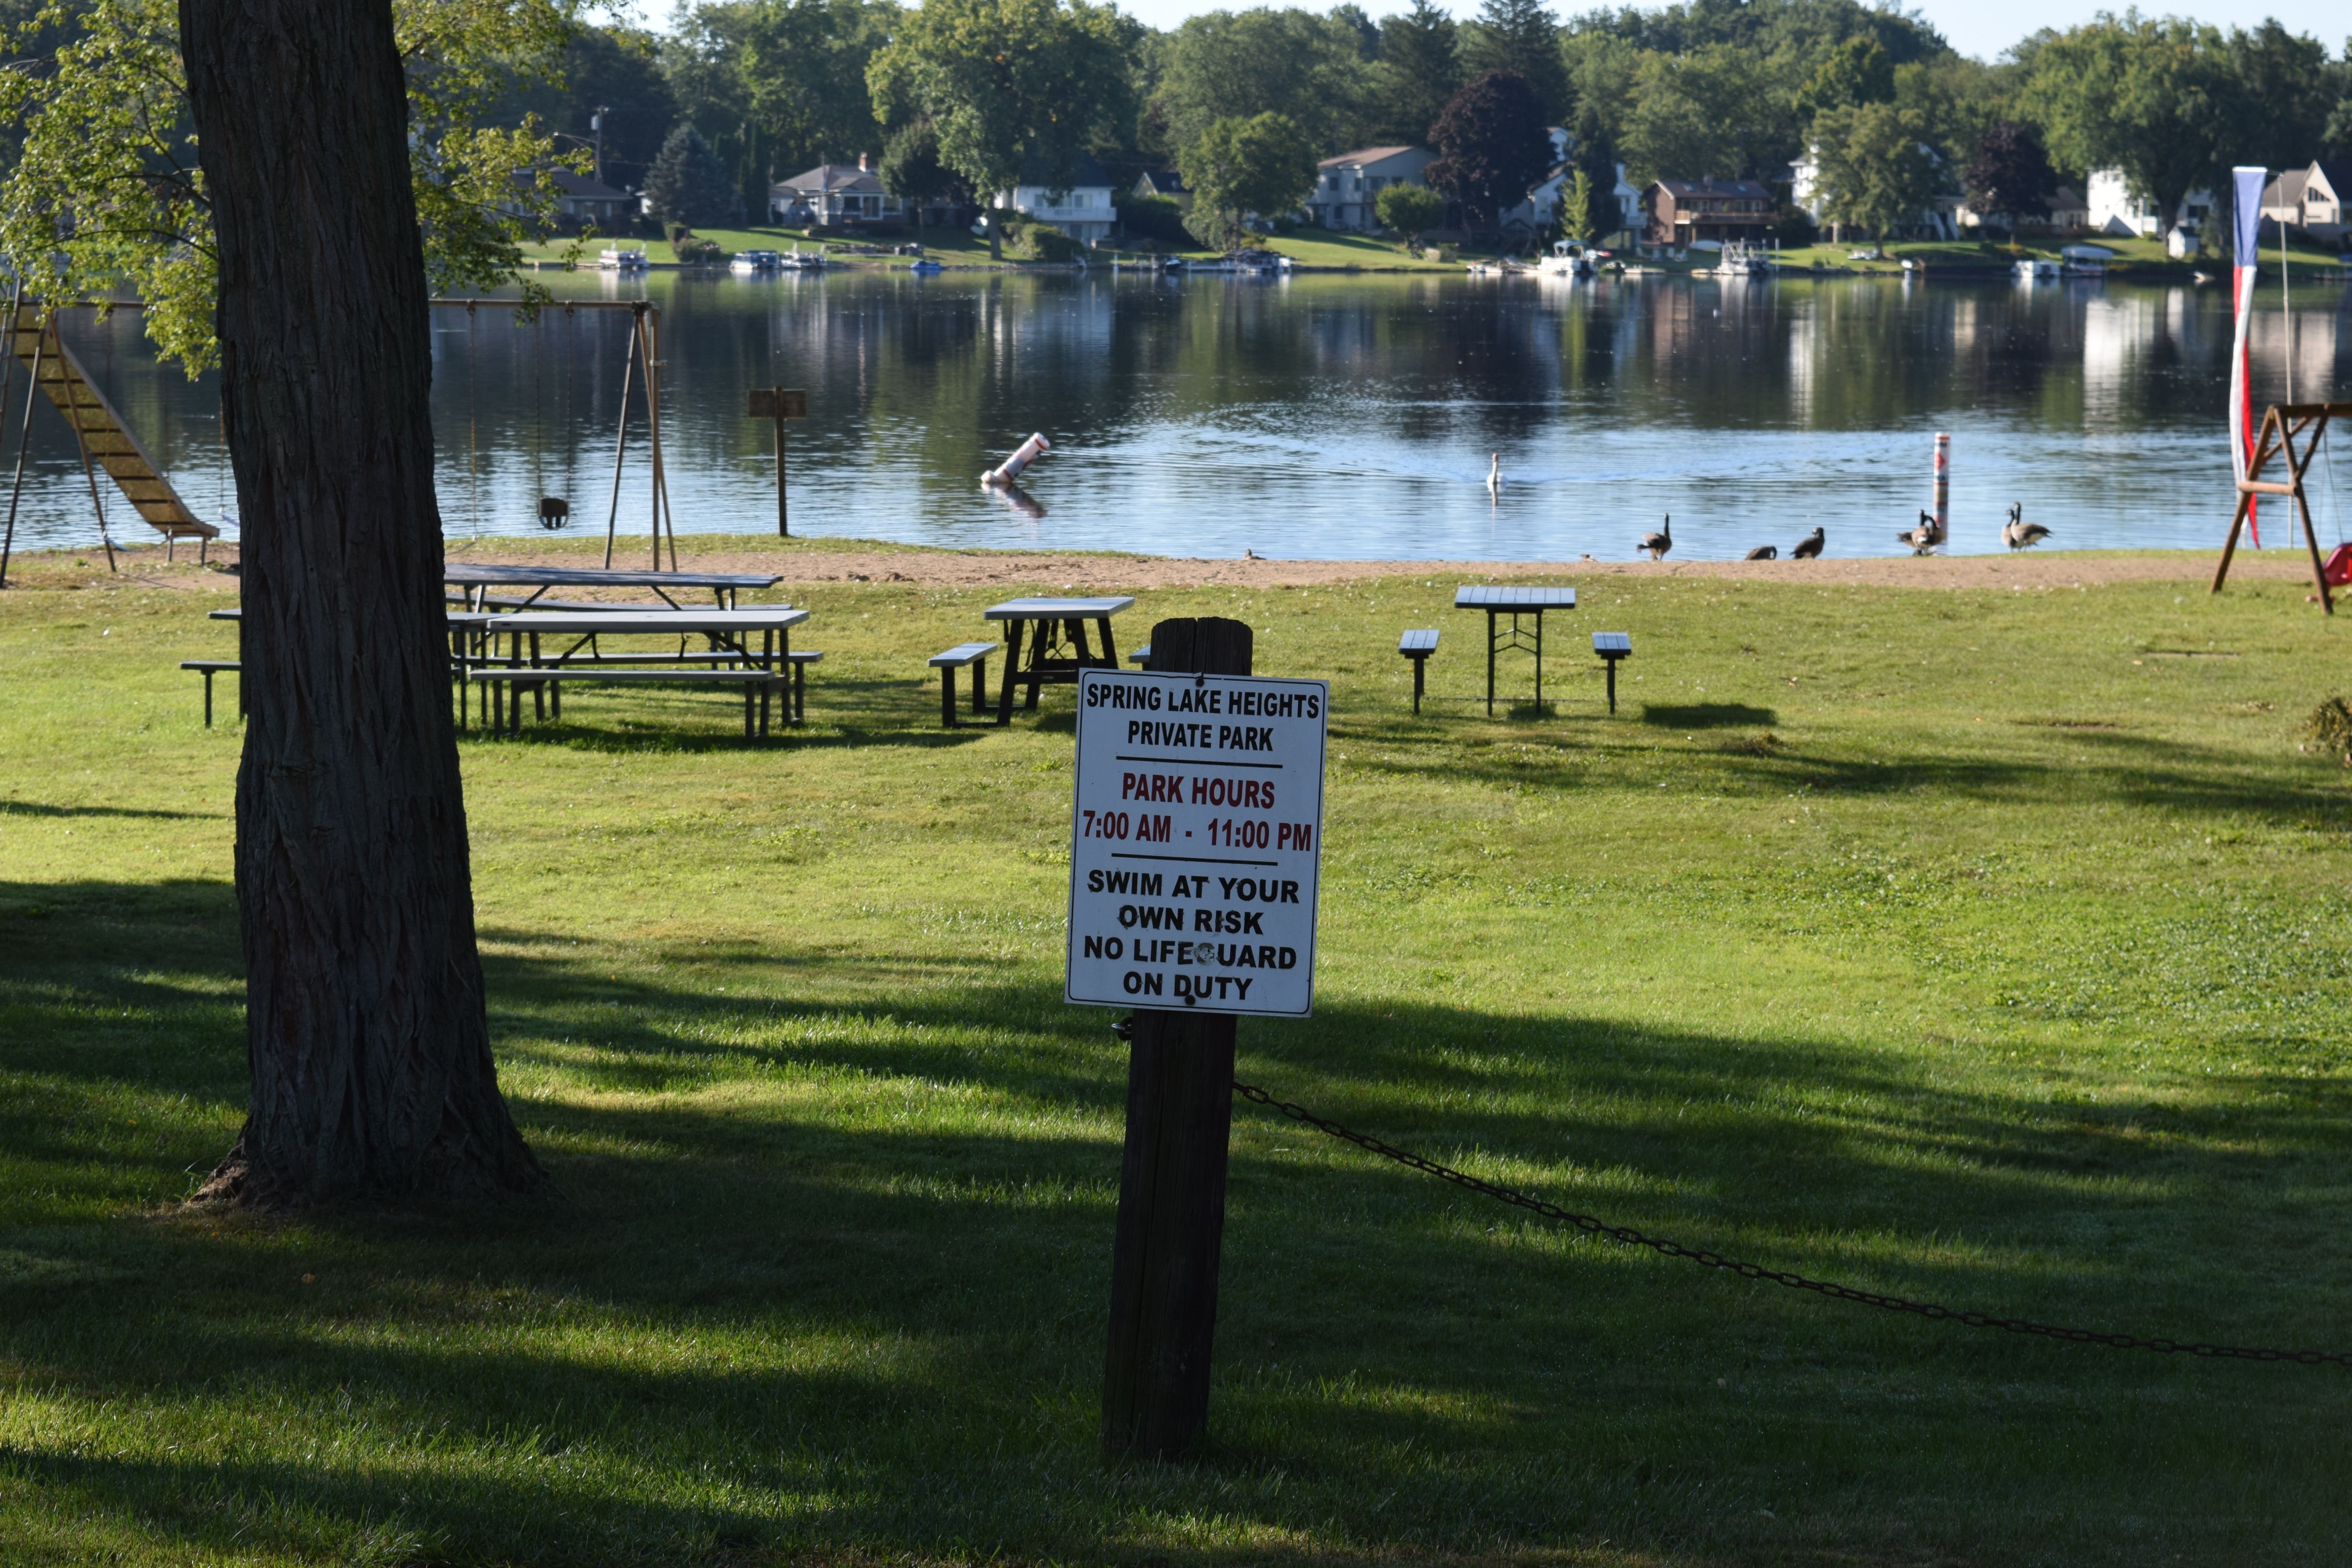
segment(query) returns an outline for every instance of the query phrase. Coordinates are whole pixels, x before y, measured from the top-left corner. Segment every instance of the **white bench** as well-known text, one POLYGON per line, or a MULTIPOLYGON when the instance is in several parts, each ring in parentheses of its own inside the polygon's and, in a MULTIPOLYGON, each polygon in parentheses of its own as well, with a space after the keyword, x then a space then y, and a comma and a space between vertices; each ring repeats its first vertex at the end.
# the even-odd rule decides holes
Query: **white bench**
POLYGON ((974 713, 986 712, 986 659, 999 650, 1000 644, 986 641, 964 643, 929 658, 929 666, 941 671, 942 727, 958 728, 955 697, 955 668, 969 667, 972 668, 971 701, 974 713))

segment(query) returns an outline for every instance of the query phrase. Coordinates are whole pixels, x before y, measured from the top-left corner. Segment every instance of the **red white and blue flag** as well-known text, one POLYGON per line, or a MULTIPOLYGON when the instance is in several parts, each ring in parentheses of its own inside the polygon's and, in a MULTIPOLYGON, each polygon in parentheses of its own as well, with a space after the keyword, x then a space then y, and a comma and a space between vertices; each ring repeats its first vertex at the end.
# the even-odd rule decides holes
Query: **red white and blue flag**
MULTIPOLYGON (((2233 253, 2232 298, 2235 320, 2230 392, 2231 444, 2234 476, 2240 481, 2246 479, 2257 437, 2250 382, 2249 340, 2258 268, 2262 196, 2267 171, 2263 167, 2233 167, 2233 253)), ((2259 498, 2248 497, 2247 519, 2254 545, 2260 544, 2256 509, 2259 498)))

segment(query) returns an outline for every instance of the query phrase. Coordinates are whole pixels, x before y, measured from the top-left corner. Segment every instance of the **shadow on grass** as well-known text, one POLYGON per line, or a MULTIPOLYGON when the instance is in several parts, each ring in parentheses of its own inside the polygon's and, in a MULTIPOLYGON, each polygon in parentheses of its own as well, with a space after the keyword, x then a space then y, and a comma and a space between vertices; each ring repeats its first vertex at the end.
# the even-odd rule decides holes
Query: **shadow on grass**
POLYGON ((176 820, 204 820, 223 818, 231 814, 224 812, 197 812, 91 805, 60 805, 44 803, 0 798, 0 816, 14 816, 56 818, 107 817, 176 820))
MULTIPOLYGON (((60 1510, 169 1542, 395 1561, 637 1562, 775 1550, 1112 1555, 1183 1538, 1155 1521, 1214 1517, 1284 1544, 1270 1556, 1666 1541, 1687 1561, 1745 1561, 1769 1535, 1757 1499, 1877 1515, 1950 1494, 1983 1518, 2058 1489, 2094 1523, 2105 1509, 2245 1510, 2243 1454, 2258 1447, 2270 1486, 2340 1496, 2336 1446, 2280 1440, 2335 1422, 2339 1388, 2302 1373, 2173 1366, 1890 1320, 1579 1240, 1249 1108, 1237 1109, 1212 1445, 1192 1466, 1106 1473, 1091 1446, 1124 1074, 1107 1012, 1065 1008, 1046 979, 920 960, 930 984, 877 1002, 918 962, 733 952, 751 997, 604 977, 595 949, 495 953, 487 963, 506 1060, 556 1086, 516 1106, 570 1201, 471 1215, 329 1215, 275 1225, 189 1217, 79 1219, 121 1086, 214 1107, 239 1060, 201 1032, 123 1041, 124 1016, 221 1005, 235 968, 226 889, 10 886, 68 914, 52 942, 0 950, 10 1005, 0 1072, 41 1076, 44 1102, 0 1101, 0 1142, 59 1207, 0 1247, 58 1268, 0 1272, 0 1362, 41 1369, 43 1395, 128 1413, 96 1442, 17 1436, 0 1474, 60 1510), (2100 1426, 2179 1398, 2198 1421, 2100 1426)), ((1614 1218, 1778 1265, 1976 1307, 2195 1337, 2321 1338, 2340 1317, 2344 1269, 2307 1244, 2332 1230, 2347 1157, 2339 1084, 2201 1107, 2114 1092, 2066 1104, 1963 1087, 1921 1055, 1790 1037, 1759 1039, 1578 1016, 1383 1002, 1329 1006, 1304 1024, 1244 1024, 1243 1076, 1367 1131, 1614 1218)), ((2315 1519, 2292 1503, 2264 1524, 2290 1542, 2315 1519)), ((2143 1541, 2073 1557, 2128 1561, 2143 1541)))
POLYGON ((1643 724, 1688 730, 1718 727, 1769 727, 1779 721, 1775 710, 1748 705, 1710 703, 1685 705, 1643 704, 1641 716, 1643 724))
MULTIPOLYGON (((925 750, 971 745, 996 728, 994 696, 982 714, 959 702, 959 725, 951 731, 940 723, 937 685, 922 686, 901 679, 828 679, 821 692, 812 686, 807 721, 795 727, 772 713, 769 736, 747 739, 742 733, 740 700, 711 695, 692 702, 669 690, 648 702, 645 689, 611 689, 613 701, 601 692, 586 715, 579 713, 580 697, 567 693, 562 719, 529 719, 516 734, 494 736, 477 726, 460 738, 492 745, 535 744, 603 754, 693 754, 784 748, 832 750, 880 746, 925 750)), ((1075 708, 1055 703, 1049 692, 1037 712, 1027 711, 1016 695, 1013 727, 1074 734, 1075 708)))

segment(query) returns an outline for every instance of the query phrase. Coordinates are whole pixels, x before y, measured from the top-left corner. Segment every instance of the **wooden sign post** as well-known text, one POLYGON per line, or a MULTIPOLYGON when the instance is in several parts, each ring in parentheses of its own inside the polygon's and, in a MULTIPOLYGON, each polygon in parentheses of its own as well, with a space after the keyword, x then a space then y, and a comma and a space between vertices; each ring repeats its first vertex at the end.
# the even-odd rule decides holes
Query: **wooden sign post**
POLYGON ((1087 1005, 1133 1005, 1127 1121, 1116 1234, 1100 1438, 1106 1458, 1177 1458, 1199 1437, 1206 1420, 1223 1217, 1237 1013, 1302 1016, 1310 1010, 1328 685, 1317 680, 1248 680, 1252 667, 1252 629, 1237 620, 1166 619, 1153 627, 1146 673, 1082 672, 1066 1000, 1087 1005))
POLYGON ((752 388, 749 395, 748 418, 773 420, 775 428, 776 454, 776 483, 779 537, 789 537, 786 495, 786 441, 785 420, 807 417, 807 393, 803 390, 779 388, 752 388))

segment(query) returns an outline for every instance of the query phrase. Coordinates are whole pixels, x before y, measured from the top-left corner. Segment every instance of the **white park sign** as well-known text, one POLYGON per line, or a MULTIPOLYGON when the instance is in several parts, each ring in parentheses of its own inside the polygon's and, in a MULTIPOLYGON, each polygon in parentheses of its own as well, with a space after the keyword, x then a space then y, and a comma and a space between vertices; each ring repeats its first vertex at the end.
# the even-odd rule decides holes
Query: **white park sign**
POLYGON ((1310 1013, 1328 696, 1326 681, 1090 669, 1080 677, 1066 999, 1073 1003, 1297 1016, 1310 1013))

